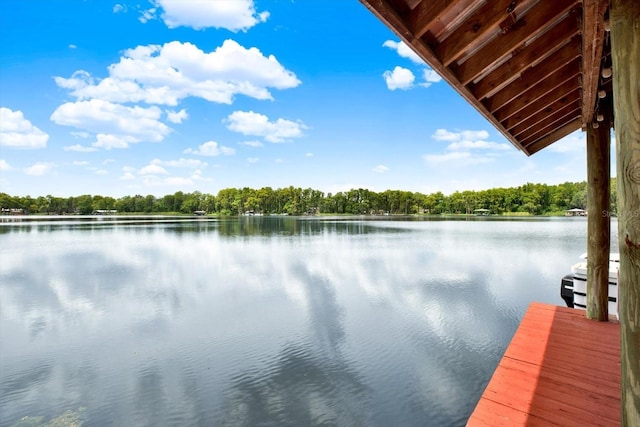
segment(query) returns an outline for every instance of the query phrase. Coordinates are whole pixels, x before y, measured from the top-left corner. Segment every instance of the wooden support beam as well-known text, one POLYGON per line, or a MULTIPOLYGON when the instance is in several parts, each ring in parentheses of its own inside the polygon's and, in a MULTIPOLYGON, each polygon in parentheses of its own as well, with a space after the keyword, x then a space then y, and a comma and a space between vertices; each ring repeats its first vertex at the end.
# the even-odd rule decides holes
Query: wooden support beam
POLYGON ((577 43, 568 43, 553 56, 548 58, 541 63, 534 67, 530 68, 511 84, 485 101, 485 104, 490 111, 494 112, 508 104, 526 91, 543 82, 552 76, 554 79, 565 81, 570 77, 580 74, 580 65, 578 59, 579 53, 577 43))
POLYGON ((474 85, 473 90, 474 95, 479 99, 490 97, 508 85, 513 79, 518 78, 521 73, 534 64, 540 63, 548 57, 555 54, 558 49, 566 44, 567 40, 558 37, 556 33, 567 34, 570 38, 579 33, 577 22, 577 14, 569 14, 562 22, 558 24, 554 31, 548 31, 533 42, 522 49, 518 51, 514 52, 514 56, 501 65, 474 85))
POLYGON ((610 208, 610 129, 608 125, 611 117, 608 113, 604 122, 596 129, 591 122, 587 128, 587 210, 588 214, 587 237, 587 305, 586 315, 589 319, 601 321, 608 321, 608 285, 610 241, 610 217, 608 213, 610 208))
POLYGON ((560 139, 579 129, 580 129, 581 119, 577 117, 577 119, 563 126, 555 131, 540 139, 523 149, 529 154, 529 156, 539 151, 560 139))
MULTIPOLYGON (((513 1, 511 0, 495 0, 486 3, 476 11, 459 27, 443 41, 439 45, 436 52, 445 66, 449 65, 460 57, 466 50, 470 49, 477 40, 482 39, 485 34, 497 31, 501 23, 512 13, 516 16, 517 11, 514 5, 512 12, 508 12, 513 1)), ((523 9, 521 4, 518 9, 523 9)))
POLYGON ((583 0, 582 41, 583 96, 582 111, 582 125, 584 129, 593 121, 596 96, 598 88, 599 77, 603 46, 604 34, 604 16, 609 4, 609 0, 583 0))
POLYGON ((545 110, 536 117, 543 117, 545 118, 536 123, 528 129, 516 134, 514 129, 513 135, 525 146, 529 143, 535 141, 543 135, 553 131, 555 128, 571 121, 576 117, 580 117, 580 104, 576 99, 576 101, 563 107, 558 105, 556 110, 551 107, 545 108, 545 110))
POLYGON ((519 124, 511 130, 512 134, 520 139, 523 134, 528 131, 534 131, 545 127, 553 123, 555 115, 559 116, 563 116, 571 112, 580 110, 579 91, 575 90, 571 95, 562 97, 559 101, 531 116, 519 124))
POLYGON ((415 38, 420 38, 425 34, 433 23, 452 6, 455 2, 451 0, 422 0, 411 12, 409 18, 409 24, 415 38))
POLYGON ((564 98, 569 99, 579 99, 580 96, 579 91, 578 78, 577 76, 548 91, 547 94, 537 100, 537 102, 532 102, 516 114, 508 118, 503 124, 511 132, 522 123, 528 121, 529 118, 545 110, 547 106, 552 104, 564 98))
MULTIPOLYGON (((515 82, 512 86, 505 88, 504 98, 509 100, 505 104, 501 104, 494 112, 494 116, 503 124, 508 119, 529 106, 535 101, 542 98, 551 92, 564 94, 575 89, 579 86, 577 82, 579 74, 577 59, 574 63, 570 63, 553 73, 537 81, 530 80, 519 83, 521 89, 518 93, 514 89, 518 88, 515 82)), ((485 102, 488 107, 495 108, 490 99, 485 102)), ((502 92, 495 95, 502 97, 502 92)), ((545 106, 552 102, 546 102, 545 106)), ((501 98, 494 101, 501 101, 501 98)))
POLYGON ((609 12, 611 27, 611 43, 613 67, 614 116, 616 141, 618 227, 620 258, 619 283, 619 308, 621 329, 622 400, 622 426, 640 426, 640 420, 640 2, 636 0, 612 0, 609 12))
POLYGON ((540 2, 530 10, 524 17, 520 18, 511 31, 499 35, 480 49, 470 58, 453 70, 461 83, 466 86, 477 77, 503 59, 513 50, 523 45, 531 38, 540 34, 546 30, 562 16, 570 10, 578 1, 565 1, 540 2))

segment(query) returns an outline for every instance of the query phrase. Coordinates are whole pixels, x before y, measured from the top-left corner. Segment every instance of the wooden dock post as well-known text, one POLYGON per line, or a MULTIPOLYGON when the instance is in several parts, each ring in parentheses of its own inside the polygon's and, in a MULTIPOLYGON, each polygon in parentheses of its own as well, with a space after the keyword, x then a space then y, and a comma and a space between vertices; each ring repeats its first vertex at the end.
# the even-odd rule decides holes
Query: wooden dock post
POLYGON ((589 319, 601 321, 608 321, 608 289, 610 238, 610 137, 610 114, 603 111, 605 119, 596 129, 592 124, 587 127, 587 180, 588 184, 587 195, 588 228, 587 257, 587 306, 586 315, 589 319))
POLYGON ((640 426, 640 420, 640 2, 636 0, 612 0, 610 8, 611 38, 613 70, 614 111, 617 163, 618 224, 620 256, 619 286, 619 309, 621 329, 621 362, 622 374, 621 383, 622 395, 621 406, 623 426, 640 426))

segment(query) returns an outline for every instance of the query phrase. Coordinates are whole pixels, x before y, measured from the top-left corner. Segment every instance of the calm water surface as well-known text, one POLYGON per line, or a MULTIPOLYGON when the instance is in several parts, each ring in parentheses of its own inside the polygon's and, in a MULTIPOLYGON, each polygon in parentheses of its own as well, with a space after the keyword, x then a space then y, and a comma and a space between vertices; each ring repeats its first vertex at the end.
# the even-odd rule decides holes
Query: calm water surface
POLYGON ((315 425, 372 426, 462 426, 473 409, 530 301, 538 301, 561 305, 559 282, 586 247, 586 222, 584 218, 446 221, 247 217, 227 220, 142 219, 0 222, 0 425, 10 426, 20 421, 81 420, 86 425, 310 426, 315 425))

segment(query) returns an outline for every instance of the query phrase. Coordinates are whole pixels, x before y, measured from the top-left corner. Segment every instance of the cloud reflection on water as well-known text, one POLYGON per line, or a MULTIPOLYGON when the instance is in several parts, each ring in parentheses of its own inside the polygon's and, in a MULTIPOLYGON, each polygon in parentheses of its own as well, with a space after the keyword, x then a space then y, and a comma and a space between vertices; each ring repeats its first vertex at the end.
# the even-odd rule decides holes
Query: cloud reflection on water
MULTIPOLYGON (((581 223, 473 222, 379 222, 276 219, 266 228, 263 220, 239 220, 204 223, 73 228, 58 226, 32 234, 21 228, 1 234, 0 307, 3 340, 0 344, 0 383, 4 388, 30 370, 49 369, 35 382, 21 381, 28 393, 51 393, 67 397, 86 407, 88 419, 124 422, 130 417, 140 423, 171 420, 184 424, 217 421, 238 425, 264 419, 287 424, 286 420, 314 424, 344 420, 374 425, 430 419, 446 424, 460 422, 471 408, 530 300, 559 303, 558 281, 581 251, 585 233, 581 223), (36 355, 43 352, 51 356, 45 364, 36 355)), ((23 415, 34 404, 21 393, 4 393, 0 399, 1 425, 23 415)), ((42 402, 43 411, 55 412, 58 401, 42 402)))

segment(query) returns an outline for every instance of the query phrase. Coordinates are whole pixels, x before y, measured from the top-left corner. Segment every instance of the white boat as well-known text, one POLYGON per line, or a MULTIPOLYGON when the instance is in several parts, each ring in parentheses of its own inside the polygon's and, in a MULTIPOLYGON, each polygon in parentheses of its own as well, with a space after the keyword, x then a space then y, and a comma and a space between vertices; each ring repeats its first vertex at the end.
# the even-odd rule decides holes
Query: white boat
MULTIPOLYGON (((574 264, 571 268, 571 274, 566 275, 561 282, 561 296, 568 307, 579 309, 586 310, 587 300, 587 254, 585 253, 580 257, 584 260, 574 264)), ((619 254, 610 254, 609 264, 608 295, 608 314, 618 316, 618 286, 619 254)))

